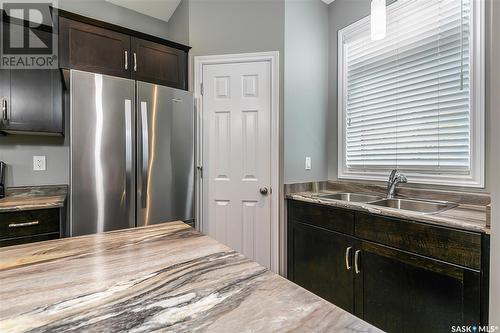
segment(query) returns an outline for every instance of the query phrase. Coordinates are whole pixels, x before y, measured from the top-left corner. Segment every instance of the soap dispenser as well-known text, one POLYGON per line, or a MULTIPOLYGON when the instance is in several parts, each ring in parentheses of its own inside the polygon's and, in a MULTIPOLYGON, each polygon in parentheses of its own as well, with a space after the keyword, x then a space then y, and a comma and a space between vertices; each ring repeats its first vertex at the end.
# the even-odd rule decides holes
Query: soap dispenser
POLYGON ((5 196, 5 192, 6 188, 5 183, 5 177, 7 165, 4 162, 0 161, 0 199, 4 198, 5 196))

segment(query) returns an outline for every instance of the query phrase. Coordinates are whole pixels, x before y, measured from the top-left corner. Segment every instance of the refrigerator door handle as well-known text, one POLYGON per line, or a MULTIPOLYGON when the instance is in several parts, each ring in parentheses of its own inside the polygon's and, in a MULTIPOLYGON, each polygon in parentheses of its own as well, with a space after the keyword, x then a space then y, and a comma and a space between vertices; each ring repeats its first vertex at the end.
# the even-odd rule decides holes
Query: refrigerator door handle
POLYGON ((128 210, 130 207, 131 179, 132 173, 132 144, 133 146, 132 137, 132 101, 128 99, 125 99, 125 152, 126 156, 125 189, 125 196, 126 206, 128 210))
POLYGON ((141 193, 141 204, 142 208, 147 208, 148 174, 149 148, 148 120, 147 109, 147 102, 141 100, 141 116, 142 148, 141 179, 142 186, 141 193))

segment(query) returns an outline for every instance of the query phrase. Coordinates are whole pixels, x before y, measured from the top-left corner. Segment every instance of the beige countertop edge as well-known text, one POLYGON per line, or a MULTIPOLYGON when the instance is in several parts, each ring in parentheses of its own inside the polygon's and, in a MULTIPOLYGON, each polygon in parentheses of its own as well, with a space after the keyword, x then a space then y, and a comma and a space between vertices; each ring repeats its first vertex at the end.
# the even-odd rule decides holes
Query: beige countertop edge
POLYGON ((0 213, 9 212, 13 212, 34 210, 54 208, 60 208, 65 206, 66 196, 62 195, 63 196, 52 196, 42 197, 42 196, 34 198, 10 199, 3 201, 0 200, 0 213))

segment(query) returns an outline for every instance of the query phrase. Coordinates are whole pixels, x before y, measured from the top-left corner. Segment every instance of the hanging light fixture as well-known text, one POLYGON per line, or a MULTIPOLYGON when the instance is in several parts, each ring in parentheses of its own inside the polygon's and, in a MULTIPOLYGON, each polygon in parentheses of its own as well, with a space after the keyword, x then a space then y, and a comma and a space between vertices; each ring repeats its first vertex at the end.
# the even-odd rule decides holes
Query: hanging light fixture
POLYGON ((371 0, 371 39, 375 41, 376 40, 380 40, 386 37, 386 0, 371 0))

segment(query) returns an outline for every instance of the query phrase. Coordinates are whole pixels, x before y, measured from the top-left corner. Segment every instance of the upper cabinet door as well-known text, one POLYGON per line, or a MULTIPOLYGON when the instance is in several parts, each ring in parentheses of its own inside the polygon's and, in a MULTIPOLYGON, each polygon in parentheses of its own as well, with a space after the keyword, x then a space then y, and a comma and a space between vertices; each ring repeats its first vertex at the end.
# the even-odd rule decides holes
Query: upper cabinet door
POLYGON ((169 47, 161 44, 133 37, 131 38, 132 59, 132 78, 140 81, 144 81, 172 87, 180 89, 187 89, 187 80, 186 76, 187 68, 187 53, 181 50, 169 47))
POLYGON ((63 68, 69 68, 115 76, 130 78, 130 36, 117 32, 61 17, 59 21, 60 44, 59 48, 60 58, 60 66, 63 68))
MULTIPOLYGON (((62 77, 59 69, 2 69, 0 72, 0 98, 1 104, 0 131, 19 133, 38 133, 55 135, 64 134, 64 119, 62 106, 63 98, 62 77)), ((53 35, 49 32, 39 30, 37 36, 43 40, 49 40, 53 35)), ((8 29, 7 24, 3 28, 8 29)))
POLYGON ((0 130, 22 132, 32 132, 58 134, 63 134, 64 126, 64 122, 62 106, 62 79, 59 69, 47 70, 18 69, 10 71, 10 97, 4 107, 6 107, 6 118, 0 125, 0 130))

